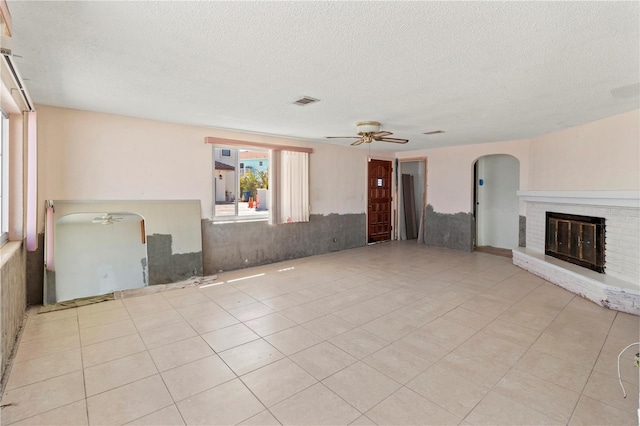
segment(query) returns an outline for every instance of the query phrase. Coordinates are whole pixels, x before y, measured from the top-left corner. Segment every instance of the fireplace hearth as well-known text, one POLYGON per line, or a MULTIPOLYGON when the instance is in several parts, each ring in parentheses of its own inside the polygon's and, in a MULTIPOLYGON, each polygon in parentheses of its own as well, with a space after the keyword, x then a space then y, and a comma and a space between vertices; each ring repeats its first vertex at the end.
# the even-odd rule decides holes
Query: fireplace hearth
MULTIPOLYGON (((518 194, 526 206, 526 247, 512 250, 514 264, 541 277, 546 280, 605 307, 640 316, 640 195, 637 191, 519 191, 518 194), (547 212, 576 216, 602 218, 600 228, 600 267, 605 270, 603 274, 583 266, 553 257, 547 251, 548 238, 546 232, 547 212)), ((559 252, 568 260, 576 256, 580 261, 580 252, 576 253, 578 238, 576 233, 572 233, 574 243, 571 247, 573 251, 563 244, 559 252)), ((582 257, 585 257, 585 249, 591 245, 585 243, 585 236, 581 234, 582 257)), ((590 220, 586 221, 587 228, 595 223, 590 220)), ((596 224, 596 242, 598 242, 598 221, 596 224)))
POLYGON ((545 254, 575 264, 585 267, 600 273, 605 273, 605 218, 569 214, 550 212, 546 212, 545 243, 545 254))

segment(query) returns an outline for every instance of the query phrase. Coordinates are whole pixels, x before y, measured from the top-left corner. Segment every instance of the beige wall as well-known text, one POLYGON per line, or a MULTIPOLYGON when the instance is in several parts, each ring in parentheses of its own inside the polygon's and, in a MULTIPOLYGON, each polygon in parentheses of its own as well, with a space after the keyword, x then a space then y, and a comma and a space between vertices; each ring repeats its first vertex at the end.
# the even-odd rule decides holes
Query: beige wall
POLYGON ((548 134, 530 140, 530 166, 529 190, 640 190, 640 109, 631 112, 610 117, 583 125, 548 134))
MULTIPOLYGON (((428 156, 428 183, 427 200, 439 213, 471 212, 473 191, 473 163, 481 156, 495 154, 509 154, 520 160, 520 190, 640 190, 640 110, 630 112, 526 140, 500 142, 456 147, 421 150, 399 153, 398 158, 428 156)), ((524 215, 524 206, 521 202, 520 213, 524 215)))
MULTIPOLYGON (((212 214, 212 147, 203 143, 205 135, 258 142, 314 147, 310 164, 311 214, 360 213, 366 212, 366 186, 367 150, 190 126, 45 106, 39 106, 39 206, 47 199, 141 199, 199 199, 202 203, 202 218, 210 218, 212 214)), ((640 188, 639 111, 627 113, 531 139, 412 151, 399 153, 398 158, 428 157, 428 202, 440 213, 472 212, 473 181, 473 164, 481 156, 495 154, 510 154, 520 161, 520 190, 628 190, 640 188), (574 160, 568 160, 569 155, 576 155, 574 160)), ((391 158, 391 153, 371 152, 373 158, 391 158)), ((42 215, 41 211, 38 230, 42 230, 42 215)))
MULTIPOLYGON (((46 199, 67 200, 129 200, 194 199, 201 200, 202 218, 211 218, 213 205, 213 161, 212 146, 203 143, 206 136, 294 146, 313 146, 314 152, 310 157, 311 214, 329 214, 364 213, 366 204, 362 188, 366 180, 366 162, 367 150, 333 145, 316 144, 288 139, 153 121, 114 115, 45 106, 38 106, 38 139, 39 159, 38 190, 39 206, 43 206, 46 199)), ((43 230, 43 207, 40 207, 38 232, 43 230)))
POLYGON ((113 213, 116 217, 118 213, 131 213, 136 214, 144 218, 146 235, 160 234, 172 236, 172 253, 177 254, 197 252, 202 252, 202 237, 200 219, 200 200, 165 200, 159 201, 147 200, 132 202, 120 201, 98 202, 62 202, 54 201, 54 218, 56 222, 67 215, 81 213, 93 213, 89 216, 99 217, 106 212, 113 213))
POLYGON ((513 155, 520 163, 520 186, 526 188, 529 174, 529 164, 528 157, 529 151, 528 140, 518 141, 500 142, 445 148, 412 151, 397 154, 399 158, 428 157, 427 186, 427 202, 432 205, 437 212, 444 213, 471 212, 473 196, 473 166, 476 160, 484 155, 501 154, 513 155))

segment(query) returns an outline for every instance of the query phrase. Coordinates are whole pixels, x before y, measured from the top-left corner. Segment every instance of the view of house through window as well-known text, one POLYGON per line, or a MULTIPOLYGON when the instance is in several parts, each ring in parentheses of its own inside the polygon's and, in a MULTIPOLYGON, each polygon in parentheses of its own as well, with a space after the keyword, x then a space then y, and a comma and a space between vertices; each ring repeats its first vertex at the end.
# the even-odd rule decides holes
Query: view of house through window
POLYGON ((214 217, 268 217, 269 205, 269 152, 254 149, 232 148, 214 148, 214 217))

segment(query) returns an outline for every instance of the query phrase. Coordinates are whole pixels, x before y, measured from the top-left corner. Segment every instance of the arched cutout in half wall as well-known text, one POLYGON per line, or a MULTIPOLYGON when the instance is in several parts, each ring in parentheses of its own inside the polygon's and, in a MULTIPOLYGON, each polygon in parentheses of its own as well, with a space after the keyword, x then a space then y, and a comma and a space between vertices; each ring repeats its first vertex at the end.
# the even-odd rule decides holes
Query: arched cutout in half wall
POLYGON ((476 224, 475 247, 486 246, 507 249, 513 249, 519 246, 519 202, 517 194, 519 187, 520 164, 518 159, 510 155, 502 154, 482 156, 474 163, 474 215, 476 224))
POLYGON ((56 269, 55 278, 55 298, 57 302, 110 293, 114 291, 145 287, 149 281, 146 238, 144 230, 144 219, 141 215, 133 213, 98 213, 76 213, 65 215, 57 220, 55 226, 55 247, 54 252, 56 269))

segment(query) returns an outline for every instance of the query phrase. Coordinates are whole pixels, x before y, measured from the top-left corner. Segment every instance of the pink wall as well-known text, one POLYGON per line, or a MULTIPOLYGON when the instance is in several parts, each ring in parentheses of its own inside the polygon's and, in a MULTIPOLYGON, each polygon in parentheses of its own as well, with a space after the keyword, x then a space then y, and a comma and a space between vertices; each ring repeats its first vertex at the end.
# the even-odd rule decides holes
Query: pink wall
POLYGON ((486 155, 499 154, 513 155, 520 163, 520 188, 526 187, 529 173, 528 166, 529 143, 527 140, 519 141, 500 142, 406 152, 397 154, 399 159, 423 156, 428 157, 427 187, 427 202, 432 205, 438 213, 472 212, 473 185, 473 165, 478 158, 486 155))
POLYGON ((364 186, 366 182, 367 150, 323 144, 317 144, 289 139, 168 123, 129 117, 38 105, 38 126, 39 172, 38 181, 39 231, 43 229, 44 201, 48 199, 69 200, 159 200, 196 199, 201 200, 203 218, 212 218, 213 200, 213 155, 212 146, 203 142, 207 136, 280 145, 314 146, 310 159, 311 214, 331 214, 364 213, 366 206, 364 186))
MULTIPOLYGON (((472 183, 473 165, 476 159, 484 155, 505 154, 514 155, 520 162, 520 190, 640 190, 640 109, 630 112, 526 140, 500 142, 444 148, 440 148, 398 153, 399 158, 428 156, 428 203, 434 206, 435 211, 442 213, 471 212, 473 191, 472 183)), ((520 214, 525 214, 524 203, 521 203, 520 214)))
POLYGON ((544 135, 531 139, 530 144, 530 163, 529 190, 640 190, 640 110, 635 111, 610 117, 583 125, 544 135))
MULTIPOLYGON (((204 144, 204 137, 209 136, 258 142, 314 147, 310 165, 311 209, 312 214, 361 213, 366 211, 366 164, 367 150, 228 131, 174 124, 113 115, 43 106, 38 106, 39 180, 39 207, 48 199, 98 200, 155 199, 198 199, 202 201, 202 218, 210 217, 212 209, 212 146, 204 144)), ((397 153, 398 159, 428 156, 428 201, 438 213, 472 212, 473 164, 480 156, 495 154, 510 154, 520 161, 520 190, 640 190, 640 121, 638 110, 527 140, 500 142, 397 153), (568 161, 569 155, 575 155, 575 160, 568 161)), ((43 214, 41 209, 38 229, 42 229, 43 214)), ((384 153, 372 153, 373 157, 389 157, 384 153)))
POLYGON ((44 201, 48 199, 69 200, 204 199, 211 191, 211 147, 204 144, 204 137, 209 135, 206 130, 119 116, 43 106, 38 106, 38 128, 39 172, 38 191, 40 211, 39 231, 42 227, 44 201))

